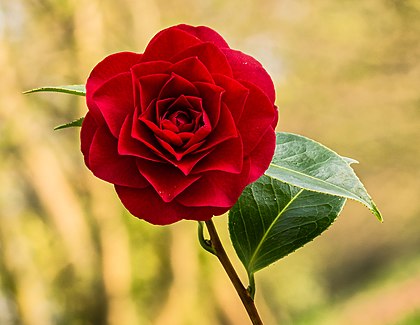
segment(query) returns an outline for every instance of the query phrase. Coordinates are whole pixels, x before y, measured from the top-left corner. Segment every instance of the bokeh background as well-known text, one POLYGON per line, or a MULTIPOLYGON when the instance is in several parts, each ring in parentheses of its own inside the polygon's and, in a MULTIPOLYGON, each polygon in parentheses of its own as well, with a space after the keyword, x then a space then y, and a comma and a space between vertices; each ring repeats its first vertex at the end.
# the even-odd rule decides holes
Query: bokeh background
MULTIPOLYGON (((0 325, 46 325, 51 324, 70 325, 172 325, 249 324, 244 309, 216 259, 199 247, 196 237, 196 223, 187 221, 166 227, 152 226, 129 215, 121 206, 111 186, 93 177, 85 167, 79 149, 79 129, 53 131, 53 127, 84 115, 86 111, 83 98, 60 94, 21 95, 21 91, 40 86, 84 83, 92 67, 109 53, 125 50, 142 52, 150 38, 160 29, 179 23, 210 26, 220 32, 232 47, 252 55, 262 62, 275 81, 281 117, 278 130, 295 132, 315 139, 344 155, 361 161, 354 167, 383 213, 386 222, 381 225, 365 207, 349 201, 342 214, 328 231, 308 245, 256 275, 257 287, 256 303, 267 324, 320 325, 420 325, 420 2, 416 0, 371 0, 367 1, 331 0, 149 0, 0 0, 0 325)), ((220 233, 237 268, 244 274, 230 247, 225 216, 216 218, 220 233)))

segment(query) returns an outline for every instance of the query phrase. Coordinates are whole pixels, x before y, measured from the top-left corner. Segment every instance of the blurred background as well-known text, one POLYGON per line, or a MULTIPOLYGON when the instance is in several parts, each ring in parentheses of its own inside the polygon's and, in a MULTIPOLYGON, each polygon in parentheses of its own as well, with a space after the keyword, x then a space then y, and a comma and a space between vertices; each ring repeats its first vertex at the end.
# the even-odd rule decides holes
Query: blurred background
MULTIPOLYGON (((0 0, 0 325, 63 325, 142 325, 249 324, 245 311, 217 260, 200 248, 196 238, 196 223, 185 221, 166 227, 152 226, 131 216, 122 208, 112 186, 93 177, 84 165, 79 148, 79 129, 53 131, 53 127, 84 115, 86 110, 83 98, 61 94, 22 95, 21 91, 41 86, 84 83, 92 67, 109 53, 126 50, 142 52, 150 38, 161 29, 179 23, 210 26, 220 32, 232 47, 252 55, 262 62, 274 79, 280 115, 278 130, 299 133, 319 141, 341 154, 361 161, 354 167, 384 215, 385 222, 381 225, 366 207, 349 201, 342 214, 328 231, 308 245, 256 275, 257 287, 256 303, 266 324, 320 325, 420 325, 420 2, 416 0, 372 0, 368 1, 304 0, 149 0, 0 0)), ((230 246, 226 219, 225 215, 215 220, 229 254, 243 277, 243 271, 230 246)))

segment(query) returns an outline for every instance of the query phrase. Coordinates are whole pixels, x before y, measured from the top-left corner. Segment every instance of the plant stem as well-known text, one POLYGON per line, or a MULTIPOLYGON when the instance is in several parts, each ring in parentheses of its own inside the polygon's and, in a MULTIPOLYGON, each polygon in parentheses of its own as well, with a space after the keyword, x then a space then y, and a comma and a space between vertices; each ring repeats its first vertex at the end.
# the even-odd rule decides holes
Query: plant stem
POLYGON ((238 294, 246 310, 253 325, 264 325, 259 315, 253 300, 248 291, 244 286, 239 278, 224 249, 219 237, 214 224, 211 219, 205 222, 210 236, 210 241, 213 248, 216 254, 215 254, 221 263, 238 294))

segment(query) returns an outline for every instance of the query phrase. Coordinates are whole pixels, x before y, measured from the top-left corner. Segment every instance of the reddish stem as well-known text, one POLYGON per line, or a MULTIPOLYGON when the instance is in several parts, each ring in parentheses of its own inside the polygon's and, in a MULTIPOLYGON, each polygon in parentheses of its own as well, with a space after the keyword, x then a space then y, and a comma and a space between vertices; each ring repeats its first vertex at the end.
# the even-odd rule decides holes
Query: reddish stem
POLYGON ((216 254, 215 254, 221 263, 228 276, 236 290, 246 310, 253 325, 264 325, 259 315, 254 302, 248 291, 244 286, 238 276, 223 247, 217 232, 214 224, 211 219, 205 222, 210 236, 211 245, 213 248, 216 254))

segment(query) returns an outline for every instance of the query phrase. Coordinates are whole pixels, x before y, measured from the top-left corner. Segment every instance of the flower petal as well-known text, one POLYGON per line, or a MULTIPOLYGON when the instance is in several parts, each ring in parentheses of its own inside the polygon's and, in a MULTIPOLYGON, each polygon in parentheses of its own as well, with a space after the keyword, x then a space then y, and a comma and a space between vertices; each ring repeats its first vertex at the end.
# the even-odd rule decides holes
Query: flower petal
POLYGON ((223 49, 224 54, 229 62, 233 72, 234 78, 240 80, 244 80, 253 84, 260 88, 266 95, 269 99, 273 105, 275 101, 275 90, 273 82, 270 76, 259 62, 250 56, 238 51, 230 49, 223 49))
POLYGON ((132 115, 134 111, 133 93, 131 75, 129 72, 125 72, 113 77, 100 86, 93 95, 93 100, 102 114, 112 134, 117 138, 119 134, 122 125, 127 115, 132 115))
POLYGON ((197 96, 198 92, 194 84, 188 80, 174 73, 172 73, 170 78, 163 86, 158 96, 159 99, 172 98, 176 98, 181 95, 188 96, 197 96))
POLYGON ((133 78, 134 100, 135 106, 141 105, 140 97, 140 93, 139 78, 151 75, 168 75, 168 70, 172 63, 165 61, 152 61, 150 62, 145 62, 134 65, 131 69, 131 71, 133 78))
POLYGON ((248 157, 250 164, 250 171, 249 176, 248 183, 251 183, 257 180, 267 169, 271 161, 274 154, 276 139, 275 133, 272 127, 269 127, 266 132, 261 139, 261 140, 248 157))
POLYGON ((213 171, 223 171, 235 174, 242 172, 243 160, 242 140, 238 137, 224 142, 214 148, 214 150, 197 164, 194 168, 192 172, 194 174, 199 174, 204 172, 213 171))
POLYGON ((177 53, 185 49, 202 42, 198 38, 194 36, 189 33, 175 27, 171 27, 166 29, 165 29, 160 32, 152 38, 145 50, 142 58, 142 62, 152 61, 159 60, 168 60, 177 53))
POLYGON ((148 185, 148 182, 142 177, 138 171, 137 166, 133 157, 122 156, 118 154, 117 141, 111 134, 105 126, 102 126, 97 129, 92 141, 92 144, 89 151, 89 162, 88 167, 90 168, 94 175, 101 179, 114 184, 132 187, 144 187, 148 185))
POLYGON ((188 209, 174 202, 170 203, 164 203, 151 186, 140 189, 115 185, 115 189, 122 203, 128 211, 137 217, 155 225, 167 225, 182 220, 188 209))
POLYGON ((132 117, 128 116, 125 121, 121 129, 118 141, 118 153, 121 155, 133 156, 143 158, 151 161, 160 162, 164 161, 164 160, 143 143, 138 140, 133 138, 131 134, 132 130, 132 117))
POLYGON ((216 85, 207 83, 199 82, 195 82, 194 84, 196 88, 199 92, 200 96, 202 99, 202 106, 204 110, 207 114, 209 118, 211 126, 214 128, 218 123, 220 114, 222 94, 224 93, 224 89, 216 85))
POLYGON ((223 38, 222 36, 212 29, 208 27, 204 26, 198 26, 196 27, 188 25, 182 24, 174 27, 184 30, 200 39, 200 40, 205 41, 211 42, 222 48, 225 47, 225 48, 229 48, 229 46, 223 38))
POLYGON ((105 82, 116 75, 121 73, 130 71, 130 68, 137 63, 139 63, 143 55, 131 52, 121 52, 113 54, 109 55, 96 65, 90 74, 87 80, 86 87, 86 96, 87 106, 94 116, 95 120, 99 123, 99 122, 103 121, 102 115, 100 113, 97 109, 96 105, 92 101, 92 97, 94 92, 105 82))
POLYGON ((216 84, 224 89, 225 91, 222 96, 222 102, 226 104, 230 111, 236 123, 238 122, 243 111, 245 103, 249 93, 249 90, 240 83, 232 78, 219 74, 214 74, 213 77, 216 84))
POLYGON ((93 117, 91 112, 89 111, 86 115, 83 121, 81 130, 80 135, 81 147, 82 155, 83 153, 85 163, 89 169, 89 152, 92 142, 94 136, 97 128, 98 127, 93 117))
POLYGON ((239 174, 234 174, 223 172, 214 171, 205 173, 202 178, 201 178, 186 189, 183 193, 178 196, 177 201, 186 206, 193 207, 202 207, 206 206, 231 208, 236 202, 247 184, 249 169, 249 162, 245 161, 242 172, 239 174))
POLYGON ((157 163, 139 159, 137 162, 137 167, 140 172, 148 181, 153 187, 164 202, 170 202, 174 199, 189 186, 199 179, 202 175, 192 175, 186 176, 177 168, 167 163, 157 163))
POLYGON ((131 69, 132 74, 138 78, 141 77, 149 75, 158 74, 168 74, 169 69, 172 65, 172 63, 168 61, 156 60, 158 61, 142 62, 132 66, 131 69))
POLYGON ((225 141, 239 136, 238 131, 232 116, 228 108, 224 103, 221 107, 221 111, 220 115, 219 122, 216 127, 206 138, 206 142, 204 143, 203 147, 198 150, 198 152, 212 148, 217 145, 225 141))
POLYGON ((246 156, 254 149, 273 122, 277 117, 277 111, 274 106, 260 89, 251 83, 245 81, 241 81, 250 91, 249 95, 245 104, 244 110, 238 124, 238 129, 242 137, 244 148, 244 155, 246 156))
POLYGON ((209 42, 198 44, 199 45, 192 46, 178 53, 174 54, 174 56, 170 58, 170 62, 177 62, 183 59, 191 57, 197 57, 206 67, 211 74, 218 73, 233 77, 232 69, 226 57, 222 51, 214 44, 209 42))
POLYGON ((192 82, 196 81, 200 81, 205 82, 214 83, 213 79, 210 73, 204 64, 196 57, 189 57, 177 62, 177 63, 173 64, 170 70, 180 76, 192 82))
POLYGON ((138 79, 133 81, 135 85, 136 92, 140 98, 135 101, 140 102, 141 111, 145 111, 149 106, 153 100, 157 99, 162 88, 168 81, 171 77, 167 74, 154 74, 156 75, 143 76, 138 79))
POLYGON ((211 207, 192 207, 184 206, 175 201, 168 203, 163 202, 156 192, 151 186, 142 189, 138 189, 115 185, 115 189, 120 199, 124 206, 135 216, 152 224, 159 225, 168 225, 183 219, 196 220, 204 221, 211 219, 213 215, 219 215, 227 211, 227 208, 211 207))

